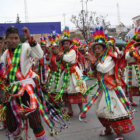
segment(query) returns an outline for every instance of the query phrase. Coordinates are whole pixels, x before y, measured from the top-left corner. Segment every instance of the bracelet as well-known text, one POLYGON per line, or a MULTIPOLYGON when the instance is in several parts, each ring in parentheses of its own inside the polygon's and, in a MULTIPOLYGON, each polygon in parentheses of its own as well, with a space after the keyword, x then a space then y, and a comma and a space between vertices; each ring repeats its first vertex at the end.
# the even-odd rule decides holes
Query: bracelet
POLYGON ((30 45, 30 47, 34 47, 38 44, 37 43, 32 36, 31 39, 28 40, 28 41, 30 45))

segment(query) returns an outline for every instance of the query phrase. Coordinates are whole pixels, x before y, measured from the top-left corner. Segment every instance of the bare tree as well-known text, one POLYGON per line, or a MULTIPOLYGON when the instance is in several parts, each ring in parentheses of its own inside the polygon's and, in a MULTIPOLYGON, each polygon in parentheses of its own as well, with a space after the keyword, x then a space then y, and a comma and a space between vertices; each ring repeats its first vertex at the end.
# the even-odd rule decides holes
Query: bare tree
POLYGON ((72 14, 71 21, 82 34, 84 39, 87 41, 91 38, 91 33, 93 30, 95 26, 97 26, 102 25, 106 31, 109 28, 110 24, 110 22, 106 22, 106 16, 98 16, 96 12, 88 12, 87 9, 87 2, 89 1, 86 1, 86 10, 83 9, 83 5, 82 4, 82 9, 78 15, 79 16, 73 15, 72 14))

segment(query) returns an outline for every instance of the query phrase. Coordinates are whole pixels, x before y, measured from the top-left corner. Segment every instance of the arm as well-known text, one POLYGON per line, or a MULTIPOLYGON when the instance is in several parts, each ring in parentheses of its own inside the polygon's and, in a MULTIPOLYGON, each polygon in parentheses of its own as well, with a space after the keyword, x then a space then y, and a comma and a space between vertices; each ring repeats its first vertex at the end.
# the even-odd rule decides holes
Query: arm
POLYGON ((111 59, 113 58, 109 56, 109 57, 106 58, 104 62, 105 63, 98 63, 96 67, 97 71, 101 72, 102 73, 106 73, 113 69, 115 65, 115 62, 111 59))
POLYGON ((127 52, 125 55, 125 59, 126 59, 128 63, 132 63, 136 61, 134 57, 131 55, 130 56, 130 52, 127 52))
POLYGON ((25 36, 28 41, 30 47, 29 48, 27 51, 27 56, 30 56, 36 59, 41 59, 43 56, 43 51, 40 46, 34 39, 35 38, 31 37, 29 30, 27 27, 23 27, 23 29, 22 30, 25 36))
POLYGON ((4 65, 5 68, 6 66, 6 62, 8 61, 6 61, 7 49, 0 58, 0 63, 3 63, 4 65))
POLYGON ((28 54, 27 55, 32 57, 36 59, 41 59, 42 58, 44 53, 43 52, 43 51, 38 43, 37 45, 36 43, 36 46, 32 47, 31 46, 28 50, 28 54))
POLYGON ((70 63, 74 63, 76 58, 76 54, 75 50, 71 50, 68 54, 64 54, 62 60, 63 58, 63 61, 70 63))

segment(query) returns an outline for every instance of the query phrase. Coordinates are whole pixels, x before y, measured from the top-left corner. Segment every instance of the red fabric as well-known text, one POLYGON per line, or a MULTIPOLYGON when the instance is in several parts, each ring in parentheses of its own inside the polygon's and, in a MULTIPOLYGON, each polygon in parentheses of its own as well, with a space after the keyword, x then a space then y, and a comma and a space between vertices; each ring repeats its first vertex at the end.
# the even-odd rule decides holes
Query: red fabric
POLYGON ((120 134, 128 133, 135 130, 135 128, 132 122, 129 118, 117 120, 108 120, 103 118, 99 118, 99 120, 104 127, 111 127, 114 131, 115 133, 120 134))
POLYGON ((140 96, 140 92, 138 87, 133 87, 131 88, 132 96, 140 96))
POLYGON ((52 54, 51 59, 49 66, 51 71, 57 71, 58 67, 58 65, 56 63, 56 56, 52 54))
POLYGON ((117 85, 121 86, 125 85, 125 83, 122 78, 119 74, 119 71, 117 70, 124 68, 125 68, 127 63, 125 59, 125 55, 123 55, 123 56, 119 58, 115 56, 111 50, 108 51, 108 56, 111 56, 113 59, 115 63, 115 70, 114 68, 115 72, 115 78, 117 85))
POLYGON ((83 103, 87 103, 87 97, 82 95, 81 93, 76 93, 78 94, 64 94, 63 96, 63 100, 65 103, 76 104, 83 103))
MULTIPOLYGON (((17 94, 11 95, 14 97, 18 97, 23 96, 25 90, 26 90, 30 97, 30 108, 26 107, 23 107, 23 108, 19 106, 17 106, 18 109, 24 111, 22 112, 27 111, 32 111, 36 109, 37 107, 37 102, 34 96, 34 94, 32 86, 29 84, 24 84, 22 83, 20 87, 20 89, 17 94)), ((31 67, 29 70, 27 74, 26 75, 26 76, 23 75, 19 69, 20 68, 17 68, 16 77, 17 79, 21 81, 22 80, 24 80, 32 77, 33 75, 33 70, 32 72, 31 67)), ((12 64, 12 59, 10 55, 10 53, 11 52, 7 51, 7 57, 8 65, 11 66, 12 64)))
POLYGON ((128 133, 135 130, 135 128, 131 120, 129 119, 124 119, 126 120, 114 121, 115 122, 111 121, 110 122, 109 121, 110 125, 117 134, 121 134, 128 133))

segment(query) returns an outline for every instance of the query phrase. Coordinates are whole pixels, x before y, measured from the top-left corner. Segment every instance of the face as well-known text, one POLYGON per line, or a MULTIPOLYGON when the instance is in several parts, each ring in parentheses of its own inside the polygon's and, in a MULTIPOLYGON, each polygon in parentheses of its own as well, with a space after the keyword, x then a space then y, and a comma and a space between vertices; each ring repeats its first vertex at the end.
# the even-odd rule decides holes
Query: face
POLYGON ((6 39, 7 45, 9 49, 15 49, 18 45, 20 41, 19 35, 16 33, 12 33, 8 35, 6 39))
POLYGON ((94 48, 95 56, 97 57, 101 56, 100 55, 104 50, 103 46, 101 45, 96 45, 94 48))
POLYGON ((65 52, 69 51, 69 48, 71 44, 70 41, 64 41, 63 44, 63 48, 65 52))
POLYGON ((57 46, 52 46, 52 54, 57 55, 58 54, 58 50, 57 46))

